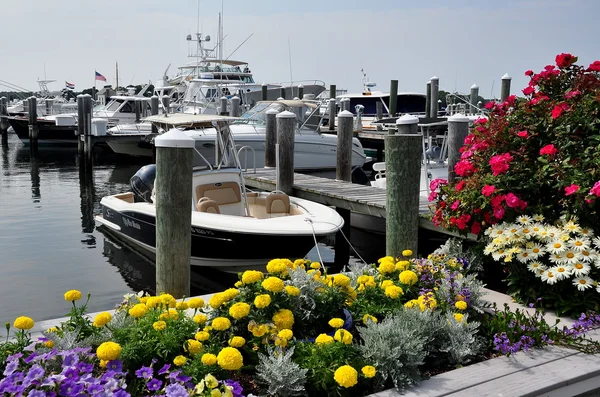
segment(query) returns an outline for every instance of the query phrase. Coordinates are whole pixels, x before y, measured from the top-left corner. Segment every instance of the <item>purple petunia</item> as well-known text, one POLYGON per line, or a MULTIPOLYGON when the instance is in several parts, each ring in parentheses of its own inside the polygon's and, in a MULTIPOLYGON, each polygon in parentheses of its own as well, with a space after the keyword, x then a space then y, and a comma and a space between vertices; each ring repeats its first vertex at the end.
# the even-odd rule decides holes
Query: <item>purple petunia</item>
POLYGON ((158 375, 162 375, 166 374, 169 370, 171 366, 170 364, 166 364, 158 371, 158 375))
POLYGON ((168 386, 167 386, 165 392, 166 390, 166 396, 169 397, 189 397, 189 394, 186 389, 182 385, 178 384, 172 384, 168 386))
POLYGON ((225 383, 225 385, 231 387, 231 392, 232 390, 233 397, 243 397, 243 389, 240 384, 239 382, 231 380, 227 380, 223 383, 225 383))
POLYGON ((119 360, 112 360, 107 363, 107 369, 114 371, 118 373, 122 372, 123 368, 123 362, 119 360))
POLYGON ((147 383, 147 389, 150 391, 155 391, 159 390, 162 385, 162 381, 154 378, 147 383))
POLYGON ((139 378, 151 379, 153 376, 153 368, 144 366, 143 366, 135 372, 136 376, 139 378))

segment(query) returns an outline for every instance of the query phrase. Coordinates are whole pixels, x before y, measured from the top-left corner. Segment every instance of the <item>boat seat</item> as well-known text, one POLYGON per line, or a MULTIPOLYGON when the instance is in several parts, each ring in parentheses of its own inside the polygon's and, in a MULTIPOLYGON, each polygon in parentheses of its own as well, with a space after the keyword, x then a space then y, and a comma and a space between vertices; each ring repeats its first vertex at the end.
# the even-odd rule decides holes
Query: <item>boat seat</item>
POLYGON ((267 216, 269 217, 284 216, 289 214, 290 210, 290 200, 288 195, 284 193, 271 193, 266 196, 265 203, 265 207, 267 216))
POLYGON ((235 182, 226 182, 222 183, 212 183, 196 186, 196 197, 206 197, 215 201, 219 205, 232 204, 241 202, 241 190, 239 184, 235 182))
POLYGON ((201 197, 203 198, 199 199, 197 204, 196 205, 196 210, 199 212, 213 213, 220 214, 220 210, 218 204, 213 200, 207 197, 201 197))

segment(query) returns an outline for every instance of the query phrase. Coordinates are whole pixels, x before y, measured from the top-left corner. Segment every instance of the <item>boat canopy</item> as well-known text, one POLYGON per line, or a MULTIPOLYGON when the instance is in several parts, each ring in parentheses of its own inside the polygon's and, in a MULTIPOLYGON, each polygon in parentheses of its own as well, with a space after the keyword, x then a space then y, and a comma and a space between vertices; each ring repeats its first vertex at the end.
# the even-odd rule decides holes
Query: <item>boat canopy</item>
MULTIPOLYGON (((200 114, 198 115, 182 113, 173 113, 166 115, 155 115, 145 118, 144 121, 153 123, 161 126, 190 129, 206 127, 213 127, 213 122, 229 124, 239 119, 235 117, 200 114)), ((165 128, 166 131, 169 128, 165 128)))

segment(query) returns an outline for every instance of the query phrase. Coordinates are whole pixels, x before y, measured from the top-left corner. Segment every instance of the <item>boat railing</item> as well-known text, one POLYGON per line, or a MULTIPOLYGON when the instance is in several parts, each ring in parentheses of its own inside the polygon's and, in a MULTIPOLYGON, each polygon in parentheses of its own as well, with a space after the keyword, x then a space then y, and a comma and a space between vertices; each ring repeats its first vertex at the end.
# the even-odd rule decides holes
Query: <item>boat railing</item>
POLYGON ((299 85, 317 85, 325 87, 325 82, 320 80, 298 80, 294 81, 290 81, 275 83, 268 83, 270 84, 282 86, 296 87, 299 85))
POLYGON ((256 173, 256 159, 255 150, 251 146, 245 145, 246 146, 241 146, 238 150, 237 155, 240 160, 241 158, 241 154, 243 151, 245 156, 244 159, 244 166, 243 171, 247 173, 248 167, 248 151, 252 151, 253 169, 253 173, 256 173))

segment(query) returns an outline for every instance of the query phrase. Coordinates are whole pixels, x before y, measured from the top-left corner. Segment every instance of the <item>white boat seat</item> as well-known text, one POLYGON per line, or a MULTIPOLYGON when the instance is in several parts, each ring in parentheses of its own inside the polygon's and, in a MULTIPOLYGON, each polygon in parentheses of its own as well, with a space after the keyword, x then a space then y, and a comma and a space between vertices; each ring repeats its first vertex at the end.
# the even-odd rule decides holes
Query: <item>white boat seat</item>
POLYGON ((219 205, 238 203, 241 202, 241 190, 239 184, 235 182, 226 182, 222 183, 210 183, 196 186, 196 197, 206 197, 215 201, 219 205))
POLYGON ((288 215, 290 211, 290 200, 288 195, 284 193, 272 193, 267 195, 265 201, 265 207, 267 215, 271 217, 276 216, 281 216, 288 215))
POLYGON ((198 202, 196 205, 196 210, 199 212, 213 213, 220 214, 220 210, 218 204, 213 200, 207 197, 202 197, 198 202))

